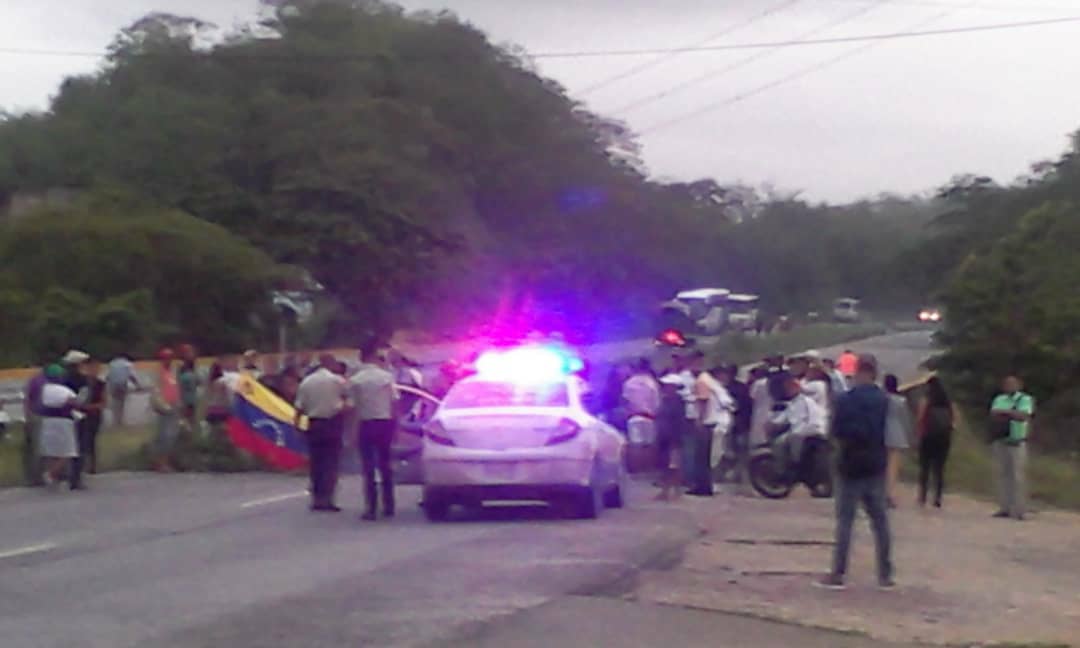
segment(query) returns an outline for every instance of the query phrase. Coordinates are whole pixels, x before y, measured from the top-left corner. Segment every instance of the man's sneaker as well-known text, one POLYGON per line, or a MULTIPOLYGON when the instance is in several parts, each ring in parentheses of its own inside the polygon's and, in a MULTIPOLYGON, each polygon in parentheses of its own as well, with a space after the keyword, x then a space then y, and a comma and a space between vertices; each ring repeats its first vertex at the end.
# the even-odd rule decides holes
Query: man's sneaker
POLYGON ((1009 518, 1010 516, 1009 512, 1005 511, 998 511, 991 517, 998 518, 1009 518))
POLYGON ((878 588, 883 591, 891 591, 896 589, 897 585, 894 579, 890 577, 886 579, 880 579, 878 583, 878 588))
POLYGON ((843 577, 835 574, 831 574, 812 583, 816 587, 837 591, 846 589, 843 577))

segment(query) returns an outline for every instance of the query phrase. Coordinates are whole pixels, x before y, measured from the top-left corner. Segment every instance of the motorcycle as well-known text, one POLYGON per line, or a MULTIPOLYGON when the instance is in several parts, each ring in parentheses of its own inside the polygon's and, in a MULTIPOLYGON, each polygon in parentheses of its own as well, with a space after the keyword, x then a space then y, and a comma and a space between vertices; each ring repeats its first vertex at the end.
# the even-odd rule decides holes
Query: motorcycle
POLYGON ((782 438, 784 434, 778 434, 772 441, 758 446, 752 450, 748 468, 750 482, 755 491, 769 499, 785 499, 799 483, 805 484, 814 498, 830 498, 833 493, 832 458, 832 446, 828 437, 810 436, 802 440, 800 457, 792 458, 788 446, 790 439, 782 438))

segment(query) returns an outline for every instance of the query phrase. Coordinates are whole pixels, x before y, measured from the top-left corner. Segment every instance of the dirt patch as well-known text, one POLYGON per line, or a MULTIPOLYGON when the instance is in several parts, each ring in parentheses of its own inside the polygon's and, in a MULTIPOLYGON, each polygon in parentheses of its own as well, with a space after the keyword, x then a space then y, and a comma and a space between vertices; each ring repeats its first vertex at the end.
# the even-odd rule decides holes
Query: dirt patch
POLYGON ((905 506, 892 515, 899 589, 883 593, 875 588, 873 544, 865 519, 857 523, 848 590, 834 593, 813 588, 811 583, 828 569, 832 550, 833 503, 799 496, 782 502, 722 495, 712 500, 688 500, 678 505, 694 512, 707 534, 687 548, 684 562, 673 571, 641 573, 635 597, 644 600, 762 616, 788 622, 867 634, 880 640, 955 645, 1036 644, 1071 645, 1080 635, 1080 515, 1045 511, 1023 523, 993 519, 991 506, 962 497, 951 497, 944 512, 905 506))

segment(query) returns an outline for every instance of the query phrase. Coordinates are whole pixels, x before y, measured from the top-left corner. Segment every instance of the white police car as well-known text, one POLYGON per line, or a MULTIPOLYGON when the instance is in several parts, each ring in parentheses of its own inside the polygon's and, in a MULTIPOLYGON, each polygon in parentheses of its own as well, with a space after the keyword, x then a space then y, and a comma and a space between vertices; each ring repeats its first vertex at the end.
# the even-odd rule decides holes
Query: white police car
POLYGON ((625 466, 625 440, 617 430, 591 415, 581 403, 587 384, 574 373, 574 359, 555 349, 537 346, 485 353, 477 361, 476 374, 453 385, 424 432, 422 455, 425 515, 432 521, 445 520, 452 504, 481 505, 486 501, 527 500, 569 505, 578 518, 596 518, 604 507, 622 507, 626 499, 628 482, 625 466))

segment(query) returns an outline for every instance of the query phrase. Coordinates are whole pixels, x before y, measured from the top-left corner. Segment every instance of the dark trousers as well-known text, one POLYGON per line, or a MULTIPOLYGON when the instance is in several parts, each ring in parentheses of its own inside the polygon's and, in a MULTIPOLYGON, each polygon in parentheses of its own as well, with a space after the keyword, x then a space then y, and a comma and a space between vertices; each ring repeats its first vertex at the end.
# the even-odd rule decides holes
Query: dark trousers
POLYGON ((880 581, 891 580, 893 573, 893 567, 891 559, 891 535, 886 508, 885 475, 856 479, 844 477, 839 478, 835 495, 836 518, 835 544, 832 571, 834 576, 843 577, 847 571, 853 525, 857 508, 860 503, 867 513, 875 540, 878 575, 880 581))
POLYGON ((73 489, 81 486, 83 471, 88 470, 92 474, 97 472, 96 452, 96 441, 102 422, 100 416, 89 416, 77 422, 76 430, 79 455, 72 460, 70 471, 70 484, 73 489))
POLYGON ((25 486, 43 486, 42 475, 42 463, 38 451, 38 439, 41 423, 41 417, 34 415, 29 415, 23 428, 24 438, 22 449, 22 462, 25 486))
POLYGON ((393 515, 395 508, 391 459, 391 446, 396 422, 392 420, 366 420, 359 424, 357 447, 359 451, 364 478, 364 489, 366 512, 370 514, 376 513, 378 495, 376 485, 376 472, 378 470, 384 515, 393 515))
POLYGON ((707 427, 699 423, 691 423, 692 430, 688 439, 692 445, 689 468, 687 479, 690 493, 698 495, 713 495, 713 478, 711 464, 711 459, 713 436, 712 427, 707 427))
POLYGON ((309 452, 309 462, 312 502, 316 506, 333 505, 337 483, 343 431, 341 417, 325 419, 310 419, 307 436, 309 452))
POLYGON ((925 505, 930 477, 933 476, 935 483, 935 504, 941 504, 945 481, 945 466, 951 446, 951 439, 949 435, 937 434, 924 437, 919 446, 919 501, 925 505))

